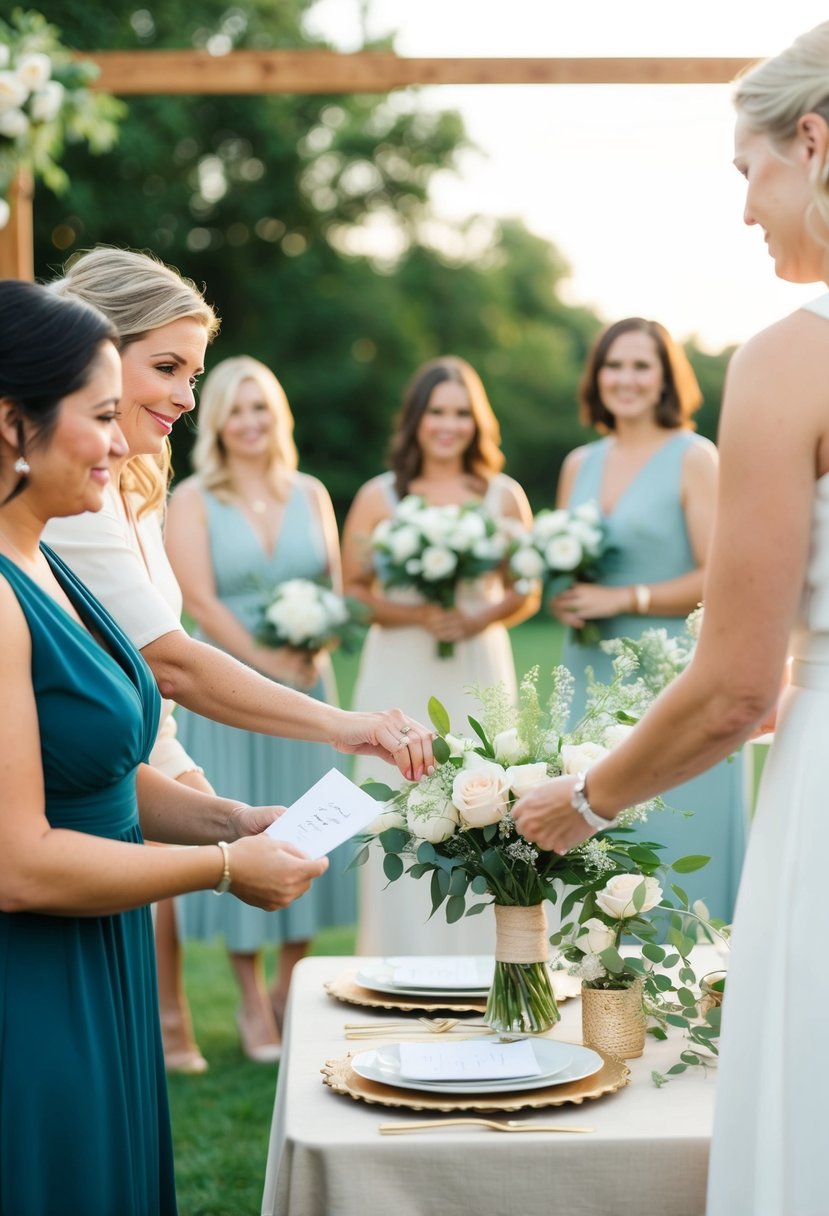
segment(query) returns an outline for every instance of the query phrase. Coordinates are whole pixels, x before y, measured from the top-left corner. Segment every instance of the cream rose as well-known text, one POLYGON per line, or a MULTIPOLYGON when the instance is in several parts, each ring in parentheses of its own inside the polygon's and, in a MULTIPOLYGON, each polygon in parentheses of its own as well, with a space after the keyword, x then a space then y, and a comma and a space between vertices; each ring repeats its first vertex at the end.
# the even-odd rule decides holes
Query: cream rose
POLYGON ((482 827, 498 822, 504 815, 507 805, 509 789, 505 771, 500 765, 488 764, 484 767, 464 768, 454 778, 452 800, 457 808, 465 825, 471 827, 482 827))
POLYGON ((561 749, 561 757, 564 773, 570 775, 585 771, 608 754, 608 748, 592 742, 586 742, 579 744, 564 744, 561 749))
POLYGON ((573 536, 563 534, 554 538, 545 546, 545 558, 550 569, 557 571, 570 571, 575 569, 581 561, 583 556, 583 550, 581 545, 573 536))
POLYGON ((451 575, 457 566, 457 555, 450 550, 441 546, 431 545, 424 550, 421 556, 422 574, 427 581, 438 581, 451 575))
POLYGON ((463 736, 458 736, 451 733, 447 732, 444 739, 450 750, 450 755, 456 757, 463 756, 472 749, 474 745, 472 740, 463 736))
POLYGON ((49 56, 40 52, 31 52, 20 57, 17 64, 16 73, 18 78, 28 91, 34 91, 42 88, 50 78, 52 73, 52 65, 49 56))
POLYGON ((596 895, 596 902, 600 909, 612 918, 621 920, 650 911, 661 902, 663 891, 656 878, 643 876, 639 874, 620 874, 610 879, 603 890, 596 895), (644 901, 638 910, 634 904, 634 892, 644 883, 645 889, 644 901))
POLYGON ((516 762, 527 756, 527 747, 521 739, 516 728, 512 728, 500 732, 494 736, 492 743, 497 761, 504 765, 516 762))
POLYGON ((418 839, 427 841, 433 844, 442 843, 456 832, 459 822, 458 810, 451 801, 447 800, 438 807, 423 805, 409 806, 406 818, 406 825, 411 833, 418 839))
POLYGON ((511 766, 506 769, 506 778, 510 789, 516 798, 520 797, 527 792, 548 778, 546 762, 535 762, 511 766))
POLYGON ((625 740, 633 730, 634 726, 630 724, 616 723, 607 728, 604 735, 605 746, 611 749, 617 746, 625 740))
POLYGON ((577 939, 576 944, 584 953, 598 955, 603 951, 615 945, 616 936, 614 930, 597 918, 593 917, 583 923, 581 933, 577 939))
POLYGON ((366 831, 375 836, 390 828, 406 828, 407 824, 406 818, 396 805, 388 805, 368 826, 366 831))

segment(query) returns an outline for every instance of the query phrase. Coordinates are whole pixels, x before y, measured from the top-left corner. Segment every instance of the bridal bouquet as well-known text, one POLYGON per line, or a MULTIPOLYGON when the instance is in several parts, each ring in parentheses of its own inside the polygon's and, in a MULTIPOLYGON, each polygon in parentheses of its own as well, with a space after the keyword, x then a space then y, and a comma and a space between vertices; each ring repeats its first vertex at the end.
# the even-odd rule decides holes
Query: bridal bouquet
MULTIPOLYGON (((425 600, 449 608, 454 607, 457 584, 462 581, 474 579, 500 565, 506 553, 507 540, 493 518, 477 504, 430 506, 421 496, 409 495, 401 500, 391 518, 381 521, 374 530, 371 539, 375 569, 383 588, 407 587, 415 589, 425 600)), ((438 641, 437 648, 438 657, 450 657, 454 652, 454 643, 438 641)))
POLYGON ((314 652, 340 645, 346 650, 354 649, 362 638, 364 626, 354 605, 328 588, 311 580, 296 578, 278 584, 264 599, 259 637, 264 644, 273 647, 287 646, 314 652))
MULTIPOLYGON (((384 804, 355 862, 365 862, 374 837, 384 851, 383 872, 392 883, 405 875, 430 880, 433 915, 443 904, 448 922, 479 913, 489 903, 495 903, 497 931, 496 970, 485 1020, 498 1030, 540 1031, 559 1020, 548 971, 549 946, 543 901, 560 902, 564 917, 573 910, 574 897, 562 891, 573 887, 583 893, 632 868, 650 873, 659 865, 658 845, 635 842, 609 833, 592 838, 563 856, 540 849, 519 834, 510 811, 517 798, 547 777, 586 768, 618 741, 620 720, 632 721, 633 702, 622 673, 593 697, 592 706, 573 731, 565 731, 574 680, 564 667, 554 673, 554 692, 545 708, 538 701, 536 667, 522 680, 518 708, 512 705, 502 685, 475 690, 482 707, 481 720, 470 716, 471 737, 452 733, 444 706, 432 698, 428 711, 438 734, 433 743, 437 764, 433 773, 396 791, 374 783, 365 787, 384 804)), ((626 824, 646 817, 661 801, 654 800, 626 812, 626 824)))
MULTIPOLYGON (((593 500, 570 509, 543 510, 535 516, 530 531, 514 541, 509 552, 508 569, 518 591, 527 591, 535 581, 543 580, 546 597, 554 597, 577 581, 596 582, 599 560, 607 550, 606 532, 598 505, 593 500)), ((575 632, 577 639, 586 644, 595 644, 599 636, 594 626, 588 625, 575 632)))

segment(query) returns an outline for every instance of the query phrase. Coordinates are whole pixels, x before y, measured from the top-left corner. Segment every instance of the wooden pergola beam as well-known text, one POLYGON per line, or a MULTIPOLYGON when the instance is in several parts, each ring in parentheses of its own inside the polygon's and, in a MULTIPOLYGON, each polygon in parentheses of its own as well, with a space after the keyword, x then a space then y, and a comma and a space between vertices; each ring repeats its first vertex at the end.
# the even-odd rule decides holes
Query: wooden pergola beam
POLYGON ((389 52, 361 52, 350 54, 319 50, 235 51, 219 57, 204 50, 143 50, 130 52, 106 51, 87 53, 82 57, 98 63, 102 73, 93 86, 121 96, 157 94, 380 93, 415 85, 560 84, 725 84, 753 60, 742 58, 404 58, 389 52))

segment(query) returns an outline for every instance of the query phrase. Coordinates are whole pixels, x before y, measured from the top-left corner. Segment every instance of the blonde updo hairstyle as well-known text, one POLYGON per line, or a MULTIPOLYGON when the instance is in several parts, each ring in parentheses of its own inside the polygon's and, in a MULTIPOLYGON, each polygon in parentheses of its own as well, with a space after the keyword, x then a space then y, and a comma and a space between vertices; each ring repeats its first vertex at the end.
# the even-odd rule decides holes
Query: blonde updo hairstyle
MULTIPOLYGON (((735 108, 752 129, 767 135, 782 155, 796 135, 798 121, 804 114, 817 113, 829 124, 829 22, 825 22, 802 35, 785 51, 750 68, 737 79, 734 97, 735 108)), ((814 179, 812 204, 823 225, 822 242, 829 244, 829 153, 814 179)))
MULTIPOLYGON (((65 268, 63 277, 48 286, 58 294, 81 299, 94 306, 112 322, 118 331, 120 351, 150 332, 184 318, 192 318, 203 325, 210 342, 219 330, 219 320, 197 286, 151 254, 112 247, 99 246, 74 258, 65 268)), ((128 461, 122 473, 120 485, 122 490, 136 493, 141 499, 139 515, 160 509, 164 505, 171 468, 170 440, 165 440, 163 452, 157 457, 137 454, 128 461)))
POLYGON ((198 410, 198 437, 193 451, 192 464, 201 485, 226 502, 234 497, 234 487, 221 434, 231 414, 241 387, 246 381, 253 381, 276 422, 272 431, 267 477, 274 492, 281 501, 287 498, 293 474, 298 469, 298 455, 293 436, 294 420, 285 392, 273 372, 264 364, 249 356, 237 356, 226 359, 213 368, 203 383, 198 410))

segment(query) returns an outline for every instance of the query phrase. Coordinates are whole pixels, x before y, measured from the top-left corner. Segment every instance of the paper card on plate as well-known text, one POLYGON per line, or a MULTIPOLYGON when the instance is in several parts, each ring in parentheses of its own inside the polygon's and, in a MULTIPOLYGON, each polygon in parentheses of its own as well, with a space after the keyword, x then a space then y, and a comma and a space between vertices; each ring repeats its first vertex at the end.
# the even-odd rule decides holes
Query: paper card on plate
POLYGON ((512 1043, 485 1042, 437 1043, 433 1044, 399 1043, 400 1078, 429 1081, 469 1081, 507 1079, 539 1076, 539 1067, 532 1044, 528 1039, 512 1043))
POLYGON ((336 769, 332 769, 285 811, 281 817, 266 829, 267 833, 277 839, 290 842, 315 859, 329 853, 336 847, 367 826, 380 813, 380 804, 336 769))
POLYGON ((494 960, 466 956, 444 957, 413 959, 394 967, 392 978, 395 984, 406 987, 445 989, 484 988, 491 980, 494 969, 494 960))

